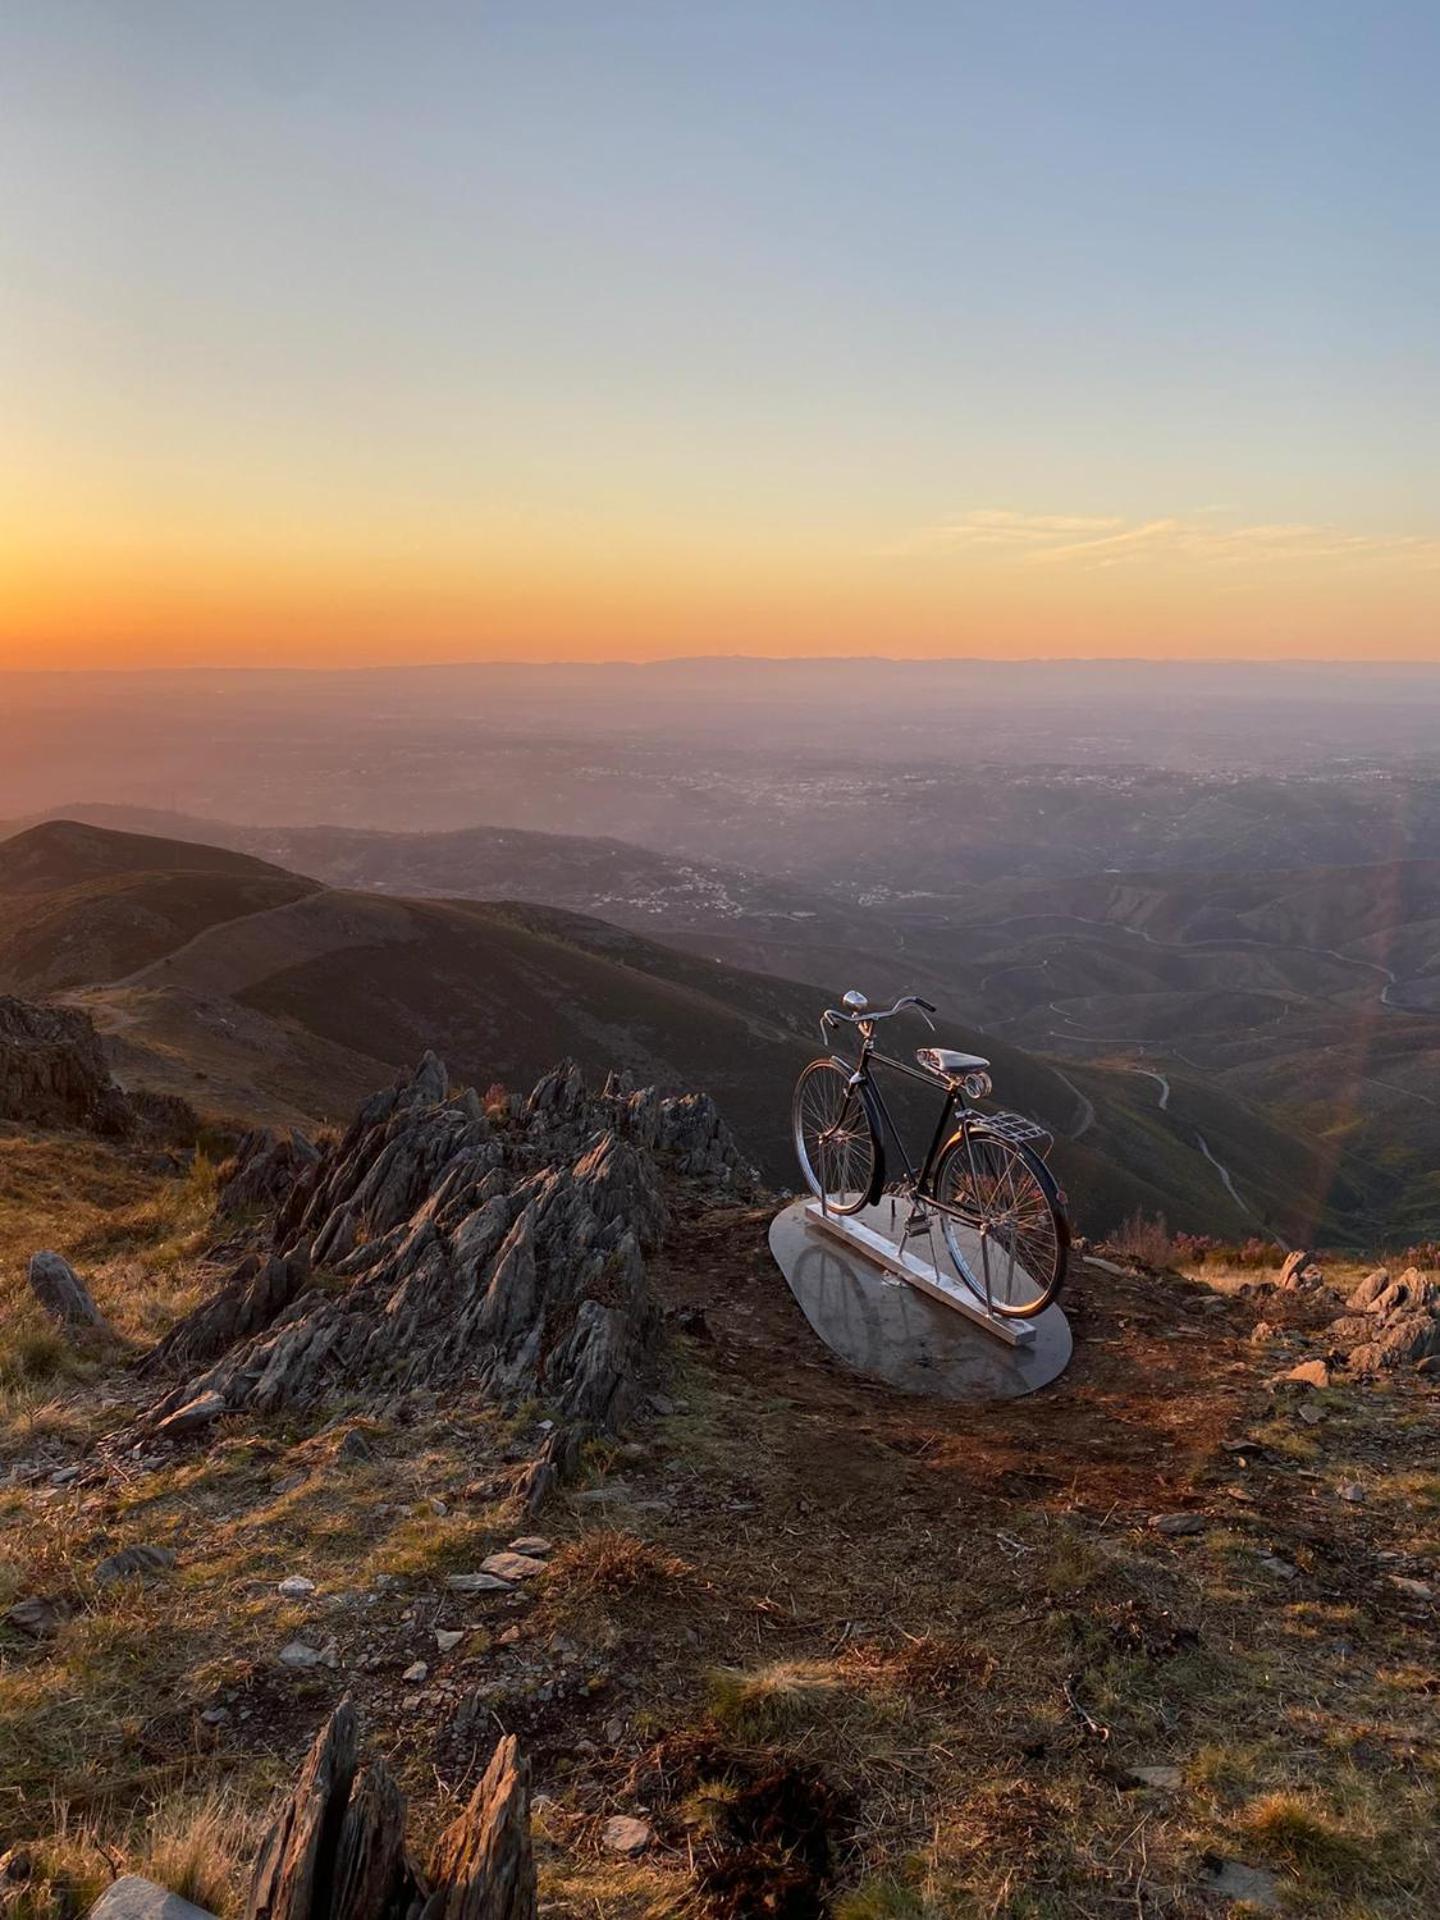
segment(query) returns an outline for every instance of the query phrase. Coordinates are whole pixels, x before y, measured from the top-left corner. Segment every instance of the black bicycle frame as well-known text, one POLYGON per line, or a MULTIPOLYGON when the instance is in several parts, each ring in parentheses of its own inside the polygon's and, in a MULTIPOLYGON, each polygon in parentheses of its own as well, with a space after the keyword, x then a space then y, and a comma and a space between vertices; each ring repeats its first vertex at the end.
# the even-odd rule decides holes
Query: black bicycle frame
POLYGON ((875 1186, 867 1198, 873 1203, 884 1189, 884 1135, 886 1131, 897 1148, 916 1194, 924 1193, 942 1150, 949 1138, 958 1115, 968 1116, 971 1112, 959 1087, 909 1063, 884 1055, 875 1048, 873 1037, 861 1027, 862 1042, 858 1062, 853 1066, 840 1055, 831 1055, 835 1062, 849 1072, 882 1148, 876 1169, 875 1186), (904 1140, 890 1112, 880 1087, 870 1070, 872 1061, 935 1090, 944 1087, 946 1097, 926 1155, 918 1170, 912 1162, 904 1140))

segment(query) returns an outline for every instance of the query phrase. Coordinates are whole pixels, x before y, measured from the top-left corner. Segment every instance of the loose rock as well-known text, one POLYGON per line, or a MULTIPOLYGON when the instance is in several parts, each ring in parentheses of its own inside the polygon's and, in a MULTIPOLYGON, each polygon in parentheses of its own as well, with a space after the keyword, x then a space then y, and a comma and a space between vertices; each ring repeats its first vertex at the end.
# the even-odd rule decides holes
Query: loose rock
POLYGON ((602 1844, 607 1851, 627 1857, 632 1857, 644 1852, 651 1844, 653 1837, 651 1828, 642 1820, 630 1816, 616 1815, 607 1819, 602 1830, 602 1844))
POLYGON ((106 1323, 84 1283, 71 1265, 58 1253, 42 1249, 31 1257, 28 1269, 29 1286, 51 1320, 66 1326, 103 1327, 106 1323))

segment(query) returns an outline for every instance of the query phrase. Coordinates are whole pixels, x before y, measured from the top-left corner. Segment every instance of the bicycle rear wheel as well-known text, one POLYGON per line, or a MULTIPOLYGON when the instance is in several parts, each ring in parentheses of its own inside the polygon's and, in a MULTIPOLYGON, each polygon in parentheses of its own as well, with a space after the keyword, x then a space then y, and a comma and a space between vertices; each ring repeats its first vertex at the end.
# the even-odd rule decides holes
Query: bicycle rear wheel
POLYGON ((1043 1162, 1029 1147, 985 1131, 983 1123, 960 1130, 942 1151, 935 1173, 934 1190, 947 1249, 962 1281, 1000 1317, 1033 1318, 1053 1302, 1064 1284, 1071 1235, 1056 1183, 1043 1162))
POLYGON ((792 1127, 796 1154, 805 1183, 830 1211, 843 1215, 857 1213, 866 1205, 879 1164, 880 1149, 863 1102, 851 1083, 850 1073, 830 1059, 815 1059, 803 1070, 797 1082, 792 1105, 792 1127))

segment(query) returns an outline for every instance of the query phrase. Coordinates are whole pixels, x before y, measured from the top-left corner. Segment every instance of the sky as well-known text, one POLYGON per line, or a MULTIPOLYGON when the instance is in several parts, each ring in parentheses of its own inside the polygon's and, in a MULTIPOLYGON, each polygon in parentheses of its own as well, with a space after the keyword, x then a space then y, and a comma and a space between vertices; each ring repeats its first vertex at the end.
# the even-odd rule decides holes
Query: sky
POLYGON ((628 658, 706 653, 1440 660, 1440 9, 1390 0, 992 0, 383 0, 0 0, 0 667, 54 667, 628 658))

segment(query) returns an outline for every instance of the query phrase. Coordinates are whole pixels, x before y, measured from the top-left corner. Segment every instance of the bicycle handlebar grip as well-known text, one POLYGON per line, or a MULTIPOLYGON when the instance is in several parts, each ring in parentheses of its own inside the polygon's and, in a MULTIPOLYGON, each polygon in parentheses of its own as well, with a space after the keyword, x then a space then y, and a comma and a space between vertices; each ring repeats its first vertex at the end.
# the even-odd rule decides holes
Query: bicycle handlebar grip
POLYGON ((917 996, 913 1003, 925 1012, 932 1014, 938 1010, 935 1005, 917 996))

